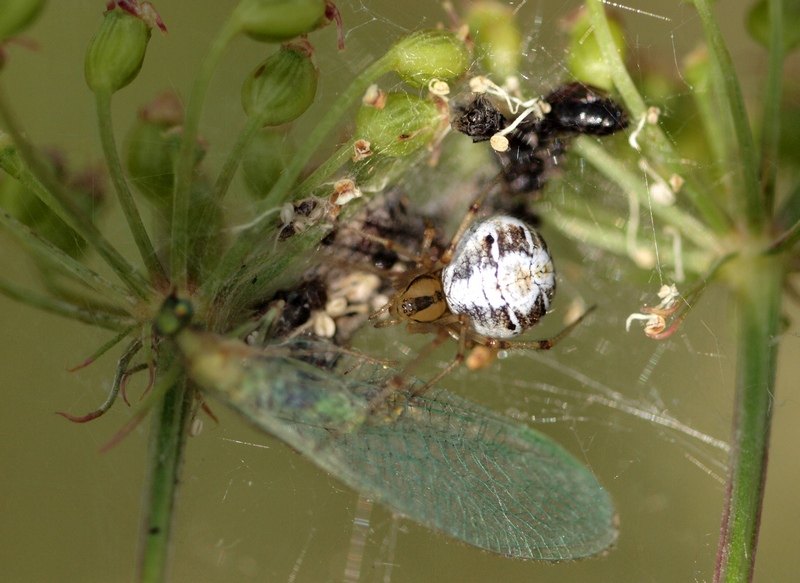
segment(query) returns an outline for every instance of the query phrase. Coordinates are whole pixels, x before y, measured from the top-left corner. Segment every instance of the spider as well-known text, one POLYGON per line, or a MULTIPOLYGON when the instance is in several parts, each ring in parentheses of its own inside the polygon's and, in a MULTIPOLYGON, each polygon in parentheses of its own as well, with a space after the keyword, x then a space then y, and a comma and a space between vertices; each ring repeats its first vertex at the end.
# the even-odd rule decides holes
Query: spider
POLYGON ((581 322, 588 312, 551 339, 526 341, 513 339, 537 324, 549 309, 556 290, 555 269, 545 242, 537 231, 519 219, 500 214, 478 219, 478 214, 486 197, 500 179, 501 174, 471 205, 451 241, 438 258, 430 252, 434 234, 431 226, 426 230, 420 250, 416 255, 380 237, 368 237, 401 254, 415 258, 416 266, 402 273, 393 283, 396 292, 383 307, 369 317, 377 328, 405 323, 408 333, 433 333, 437 336, 398 377, 398 384, 425 354, 451 338, 458 342, 458 350, 453 361, 415 394, 423 392, 464 361, 469 350, 481 347, 474 359, 467 359, 468 367, 474 369, 487 365, 499 351, 527 349, 546 350, 551 348, 581 322))

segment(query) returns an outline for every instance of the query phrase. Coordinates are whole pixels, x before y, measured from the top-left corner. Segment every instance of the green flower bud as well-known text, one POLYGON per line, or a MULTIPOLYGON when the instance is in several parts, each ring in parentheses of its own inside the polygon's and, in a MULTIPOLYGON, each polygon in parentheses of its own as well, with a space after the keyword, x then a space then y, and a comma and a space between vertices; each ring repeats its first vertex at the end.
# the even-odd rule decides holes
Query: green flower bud
POLYGON ((304 113, 314 100, 317 84, 317 72, 311 58, 311 47, 306 43, 294 43, 280 47, 279 51, 265 60, 250 73, 243 85, 241 94, 243 107, 247 116, 257 116, 262 126, 276 126, 292 121, 304 113))
POLYGON ((429 100, 405 93, 389 93, 384 108, 380 109, 364 105, 360 107, 356 119, 356 138, 368 140, 374 153, 392 157, 399 157, 408 155, 431 142, 442 122, 441 116, 435 104, 429 100))
POLYGON ((474 51, 484 71, 501 83, 508 77, 516 75, 518 70, 521 54, 522 35, 514 16, 513 8, 492 1, 483 1, 474 5, 466 18, 474 44, 474 51))
MULTIPOLYGON (((590 22, 588 12, 582 8, 574 12, 561 25, 569 32, 570 38, 568 49, 568 69, 575 79, 607 91, 611 90, 614 85, 590 22)), ((623 26, 611 13, 608 20, 615 46, 622 59, 626 59, 626 45, 623 26)))
MULTIPOLYGON (((786 53, 790 52, 800 44, 800 6, 796 0, 789 0, 783 3, 783 14, 781 19, 783 48, 786 53)), ((746 19, 747 30, 752 38, 765 47, 769 47, 770 32, 769 1, 763 0, 753 5, 746 19)))
POLYGON ((242 157, 242 170, 247 191, 256 199, 262 199, 267 195, 286 167, 291 156, 291 148, 287 146, 288 137, 286 133, 269 128, 266 128, 257 133, 248 144, 242 157))
POLYGON ((171 199, 174 181, 174 164, 180 145, 180 134, 178 130, 182 123, 182 108, 178 96, 170 92, 159 96, 139 111, 136 121, 126 138, 125 151, 125 166, 132 185, 148 200, 155 203, 171 199))
POLYGON ((463 39, 450 31, 433 29, 415 32, 397 41, 391 48, 388 55, 391 60, 391 68, 397 72, 405 82, 417 87, 426 88, 430 80, 435 78, 447 82, 464 75, 470 65, 470 57, 463 39))
POLYGON ((129 13, 120 8, 115 8, 105 13, 103 22, 88 46, 85 61, 85 76, 87 84, 92 91, 98 93, 104 92, 111 93, 115 92, 132 82, 140 71, 151 34, 151 26, 138 16, 129 13))
POLYGON ((325 0, 242 0, 233 13, 233 18, 239 22, 240 29, 250 37, 263 42, 282 42, 312 31, 328 23, 326 12, 327 5, 325 0))
POLYGON ((701 93, 709 92, 710 82, 710 67, 707 48, 701 45, 688 54, 684 59, 682 65, 682 75, 692 87, 694 92, 701 93))
POLYGON ((20 32, 31 24, 44 6, 44 0, 4 0, 2 9, 0 9, 0 42, 17 35, 20 32))
MULTIPOLYGON (((81 256, 86 242, 54 212, 32 192, 16 179, 22 167, 13 146, 0 146, 0 165, 10 174, 0 176, 0 207, 23 224, 29 227, 61 250, 76 258, 81 256)), ((44 159, 50 167, 58 181, 75 204, 77 208, 92 220, 101 208, 105 196, 102 171, 90 168, 73 176, 69 174, 63 153, 55 150, 45 152, 44 159)))

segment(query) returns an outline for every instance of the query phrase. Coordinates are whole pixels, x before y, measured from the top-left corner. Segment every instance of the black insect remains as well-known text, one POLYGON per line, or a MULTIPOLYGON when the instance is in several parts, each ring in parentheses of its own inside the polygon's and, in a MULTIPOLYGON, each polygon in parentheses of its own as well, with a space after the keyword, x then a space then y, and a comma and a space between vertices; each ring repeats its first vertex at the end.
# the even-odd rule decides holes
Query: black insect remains
MULTIPOLYGON (((627 119, 622 107, 599 89, 577 82, 561 86, 542 98, 551 108, 542 118, 532 115, 522 121, 505 136, 508 140, 509 150, 498 153, 500 162, 504 168, 505 192, 510 195, 525 194, 538 191, 544 186, 551 168, 557 165, 570 137, 579 134, 603 136, 612 134, 627 127, 627 119)), ((451 124, 454 130, 472 137, 474 142, 487 141, 510 125, 509 120, 485 94, 474 94, 472 100, 464 106, 455 109, 451 124)))

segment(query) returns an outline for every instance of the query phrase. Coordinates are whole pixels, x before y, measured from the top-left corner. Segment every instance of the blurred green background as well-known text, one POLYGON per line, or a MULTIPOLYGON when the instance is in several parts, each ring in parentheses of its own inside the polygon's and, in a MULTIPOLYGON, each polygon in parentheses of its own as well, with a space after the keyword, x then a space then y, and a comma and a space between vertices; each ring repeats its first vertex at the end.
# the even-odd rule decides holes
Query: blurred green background
MULTIPOLYGON (((733 317, 723 290, 712 287, 675 337, 659 343, 645 339, 638 329, 626 335, 623 320, 645 302, 652 302, 660 284, 655 274, 636 272, 628 262, 609 257, 589 257, 549 228, 544 212, 544 232, 555 256, 562 280, 555 312, 541 328, 539 338, 556 332, 572 299, 601 304, 596 316, 550 354, 514 356, 478 374, 458 372, 442 384, 494 409, 519 415, 559 441, 594 471, 618 504, 621 526, 619 546, 605 557, 560 565, 514 562, 470 548, 374 507, 361 568, 361 581, 711 581, 723 498, 725 453, 695 437, 645 418, 653 409, 665 412, 698 433, 722 440, 728 439, 736 348, 731 338, 733 317), (603 394, 612 406, 597 403, 603 394)), ((78 373, 66 373, 110 337, 108 333, 46 315, 0 297, 0 376, 4 398, 0 416, 0 509, 0 575, 3 581, 131 581, 134 575, 147 429, 141 428, 105 455, 97 451, 133 414, 120 402, 100 420, 78 426, 52 414, 60 409, 79 415, 95 408, 105 398, 114 368, 114 354, 78 373)), ((172 581, 343 581, 358 496, 272 438, 256 432, 212 401, 219 425, 206 418, 204 432, 190 440, 179 507, 172 581)), ((34 143, 63 146, 72 164, 100 159, 91 94, 83 82, 83 52, 100 21, 104 1, 61 0, 50 3, 40 21, 26 34, 41 45, 36 52, 13 46, 2 84, 34 143)), ((782 341, 770 464, 756 581, 788 581, 800 572, 799 466, 795 449, 800 438, 798 309, 786 305, 791 324, 782 341)), ((407 31, 449 21, 437 1, 341 3, 348 50, 338 55, 332 27, 312 36, 321 70, 319 99, 296 129, 301 134, 322 115, 331 97, 397 38, 407 31)), ((235 2, 157 1, 170 35, 154 34, 141 76, 114 98, 118 136, 123 136, 139 106, 166 88, 185 96, 210 40, 235 2)), ((235 43, 214 79, 200 132, 212 143, 206 164, 215 169, 244 118, 239 101, 240 81, 270 48, 240 39, 235 43)), ((659 63, 676 76, 675 59, 700 41, 699 25, 688 5, 658 7, 670 22, 631 12, 622 12, 629 34, 634 74, 659 63)), ((520 8, 532 94, 546 91, 563 78, 563 52, 555 25, 576 3, 531 1, 520 8)), ((757 94, 765 53, 743 36, 742 7, 720 6, 727 38, 749 94, 757 94)), ((3 273, 34 283, 21 254, 1 235, 3 273)), ((368 331, 364 342, 386 344, 388 354, 420 341, 397 330, 368 331)), ((135 251, 115 209, 106 217, 113 241, 131 258, 135 251)), ((129 389, 136 396, 143 386, 139 378, 129 389)), ((652 10, 652 2, 629 5, 652 10)))

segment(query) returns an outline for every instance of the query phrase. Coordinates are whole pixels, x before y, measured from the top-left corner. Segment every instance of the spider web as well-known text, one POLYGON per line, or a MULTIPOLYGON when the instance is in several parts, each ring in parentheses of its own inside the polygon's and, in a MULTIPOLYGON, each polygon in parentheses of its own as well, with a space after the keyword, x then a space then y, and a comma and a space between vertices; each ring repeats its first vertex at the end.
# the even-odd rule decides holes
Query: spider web
MULTIPOLYGON (((345 580, 422 581, 445 577, 469 580, 535 578, 542 581, 563 579, 602 580, 632 564, 635 571, 652 572, 660 561, 674 561, 676 576, 664 575, 664 581, 711 569, 725 467, 730 402, 726 391, 732 379, 727 325, 723 306, 712 298, 702 303, 676 336, 659 343, 644 338, 639 329, 625 333, 625 318, 644 304, 652 304, 655 293, 672 276, 661 266, 655 247, 656 265, 653 270, 639 270, 629 258, 612 256, 568 241, 548 224, 548 215, 575 192, 582 194, 579 204, 592 199, 601 207, 620 209, 620 225, 629 219, 627 200, 579 161, 572 160, 559 184, 552 183, 535 210, 542 216, 542 230, 554 255, 560 277, 554 311, 529 336, 543 339, 560 331, 573 305, 600 305, 594 316, 549 353, 512 354, 488 370, 475 373, 461 369, 441 382, 443 387, 515 419, 524 420, 558 441, 584 462, 610 490, 621 514, 621 546, 602 562, 591 561, 552 569, 506 562, 491 557, 469 558, 462 548, 392 516, 378 505, 368 513, 361 498, 355 518, 326 521, 318 503, 308 506, 316 519, 307 523, 282 569, 272 571, 279 580, 281 572, 301 580, 314 580, 317 559, 350 551, 345 580), (333 550, 322 542, 326 533, 339 541, 333 550), (287 560, 302 556, 298 566, 287 560)), ((523 81, 534 95, 547 92, 568 76, 554 23, 575 6, 554 7, 545 2, 525 2, 518 6, 525 31, 523 81)), ((632 36, 630 42, 639 55, 635 67, 644 75, 650 58, 676 59, 698 35, 691 10, 679 7, 664 20, 636 12, 623 14, 632 36)), ((358 54, 379 54, 384 47, 363 40, 374 34, 388 44, 400 34, 447 20, 445 15, 431 10, 416 14, 397 5, 383 6, 361 3, 348 18, 347 47, 358 54)), ((363 332, 357 345, 378 357, 413 359, 426 341, 397 329, 363 332)), ((435 353, 419 373, 424 379, 446 365, 454 349, 451 345, 435 353)), ((659 228, 646 208, 640 210, 640 230, 654 232, 659 228)), ((240 446, 228 443, 232 455, 246 457, 240 446)), ((297 497, 305 490, 292 478, 297 497)), ((347 507, 356 509, 355 499, 350 495, 347 507)), ((348 495, 333 485, 334 496, 348 495)), ((290 471, 296 472, 303 464, 295 462, 290 471)), ((463 194, 462 206, 470 200, 463 194)))
MULTIPOLYGON (((468 558, 464 550, 392 516, 379 506, 366 516, 361 499, 357 518, 327 526, 317 503, 308 507, 317 519, 303 531, 312 541, 297 546, 293 556, 306 556, 297 571, 297 580, 315 580, 313 563, 329 553, 355 552, 360 558, 360 580, 420 581, 441 579, 486 580, 488 571, 503 580, 534 576, 538 580, 603 580, 631 559, 637 570, 650 571, 666 556, 677 563, 676 574, 711 569, 722 484, 724 480, 729 403, 725 391, 732 378, 725 314, 715 301, 705 301, 677 335, 660 343, 645 339, 638 330, 625 334, 625 319, 651 300, 660 286, 670 282, 657 257, 654 270, 640 270, 628 259, 597 252, 566 240, 548 224, 548 218, 573 191, 582 194, 581 202, 594 198, 595 204, 619 208, 621 225, 629 219, 627 201, 578 161, 571 161, 560 186, 552 183, 535 210, 541 214, 543 232, 552 250, 560 276, 554 311, 529 335, 536 338, 550 337, 562 328, 572 305, 599 305, 596 315, 549 353, 512 354, 486 371, 475 373, 461 369, 441 382, 445 388, 513 418, 529 422, 562 444, 587 465, 610 491, 621 513, 621 545, 602 563, 586 562, 566 567, 561 573, 535 565, 508 563, 492 557, 468 558), (710 508, 691 526, 672 528, 696 512, 697 500, 710 499, 710 508), (696 543, 706 541, 703 552, 687 555, 686 538, 696 543), (325 529, 339 540, 335 550, 322 543, 325 529), (351 526, 356 534, 347 545, 351 526), (641 541, 637 550, 631 540, 641 541)), ((573 8, 566 4, 555 9, 542 1, 520 4, 520 15, 526 31, 524 80, 533 95, 545 93, 568 76, 554 23, 573 8)), ((349 52, 379 54, 384 47, 363 44, 367 31, 389 42, 403 33, 446 20, 446 16, 431 10, 418 15, 397 5, 380 6, 364 3, 355 6, 346 37, 349 52)), ((678 9, 669 22, 635 12, 625 16, 629 29, 654 28, 657 36, 634 36, 632 49, 653 58, 662 51, 680 54, 693 26, 689 10, 678 9)), ((363 332, 357 345, 375 356, 412 360, 428 339, 409 336, 399 329, 363 332)), ((418 373, 423 379, 446 365, 454 349, 451 345, 435 353, 418 373)), ((655 232, 659 227, 642 208, 639 228, 655 232)), ((344 578, 354 577, 352 559, 344 578)), ((462 207, 472 197, 462 194, 462 207)), ((355 509, 355 499, 346 505, 355 509)))
MULTIPOLYGON (((674 337, 658 343, 645 338, 638 329, 625 333, 625 318, 644 304, 653 304, 657 290, 673 277, 657 258, 655 269, 639 270, 630 259, 602 253, 564 238, 547 220, 565 204, 574 204, 574 192, 590 214, 590 203, 619 212, 620 229, 630 220, 627 200, 574 158, 561 182, 552 184, 537 208, 543 219, 542 231, 554 254, 560 279, 553 312, 530 335, 541 339, 559 332, 573 303, 599 304, 593 316, 550 353, 514 354, 479 373, 460 370, 442 382, 442 387, 503 415, 529 423, 576 455, 611 493, 621 519, 618 547, 605 558, 553 566, 512 561, 476 551, 370 505, 280 443, 244 426, 237 417, 215 407, 221 424, 210 422, 189 448, 180 514, 174 580, 297 581, 502 581, 709 580, 713 562, 721 505, 733 376, 733 348, 725 296, 712 288, 674 337)), ((137 526, 139 468, 144 432, 98 460, 95 450, 129 415, 117 409, 100 425, 48 435, 48 445, 33 445, 41 424, 20 425, 18 409, 9 405, 9 444, 39 465, 8 462, 26 485, 11 490, 11 498, 20 501, 32 478, 45 481, 52 495, 36 498, 47 517, 10 515, 8 540, 35 541, 19 533, 38 522, 38 554, 66 565, 85 560, 93 574, 119 571, 129 564, 137 526), (72 460, 59 477, 44 472, 54 456, 72 460), (91 510, 77 517, 68 512, 83 492, 90 496, 81 507, 91 510), (71 459, 67 443, 88 455, 71 459)), ((449 20, 438 4, 426 0, 415 10, 405 2, 364 2, 342 2, 348 50, 344 57, 320 49, 321 84, 338 90, 402 34, 449 20)), ((679 77, 680 59, 700 38, 700 26, 688 4, 657 7, 669 22, 634 10, 653 11, 652 3, 641 0, 622 13, 629 35, 634 76, 644 77, 653 62, 670 63, 668 74, 679 77)), ((515 2, 524 31, 525 80, 534 95, 548 91, 568 78, 556 22, 578 4, 540 1, 515 2)), ((373 353, 404 360, 412 358, 427 339, 411 337, 398 330, 367 331, 359 341, 373 353)), ((222 71, 218 99, 225 115, 239 114, 237 65, 263 59, 263 49, 249 46, 228 61, 233 72, 222 71)), ((769 533, 763 533, 759 571, 767 579, 798 571, 790 537, 768 557, 769 533)), ((82 410, 109 372, 100 370, 93 381, 81 376, 69 406, 82 410)), ((26 91, 44 114, 31 127, 35 136, 59 124, 40 92, 26 91)), ((670 95, 663 115, 678 121, 678 131, 691 131, 697 120, 680 118, 679 92, 670 95)), ((50 414, 54 392, 71 381, 62 373, 49 381, 36 403, 50 414)), ((433 354, 419 376, 432 375, 449 361, 453 346, 433 354)), ((784 381, 778 408, 797 413, 792 381, 784 381)), ((640 209, 640 232, 655 234, 659 227, 646 206, 640 209)), ((121 110, 134 111, 143 98, 122 91, 117 102, 121 110)), ((791 521, 798 513, 793 493, 777 509, 791 521)), ((740 30, 741 15, 726 9, 722 28, 740 30)), ((313 38, 315 46, 335 45, 335 33, 327 29, 313 38)), ((68 333, 47 330, 57 342, 71 346, 75 327, 68 333)), ((734 60, 753 48, 744 43, 730 43, 734 60)), ((90 149, 91 131, 83 129, 78 154, 90 149)), ((216 148, 209 156, 210 164, 223 160, 225 148, 216 148)), ((34 353, 46 361, 54 359, 37 341, 34 353)), ((205 35, 190 27, 170 31, 174 35, 205 35)), ((92 113, 77 106, 76 118, 92 119, 92 113)), ((224 136, 208 135, 213 144, 228 143, 224 136)), ((15 389, 27 386, 3 376, 15 389)), ((797 484, 795 474, 778 485, 797 484)), ((186 88, 184 79, 173 79, 175 87, 186 88)), ((73 131, 56 129, 56 138, 73 131)), ((780 464, 772 457, 771 473, 780 464)), ((158 49, 154 38, 149 57, 158 49)), ((796 444, 796 434, 784 441, 796 444)))

